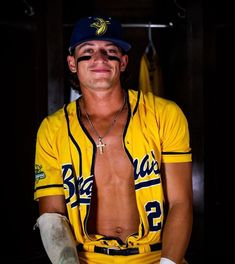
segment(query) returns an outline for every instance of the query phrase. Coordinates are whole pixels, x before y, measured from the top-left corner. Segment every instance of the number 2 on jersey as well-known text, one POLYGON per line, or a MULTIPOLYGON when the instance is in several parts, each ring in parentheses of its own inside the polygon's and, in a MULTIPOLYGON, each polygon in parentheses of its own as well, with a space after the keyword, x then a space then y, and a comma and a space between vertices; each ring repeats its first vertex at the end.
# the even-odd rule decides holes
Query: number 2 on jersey
POLYGON ((161 215, 161 210, 160 203, 156 201, 151 201, 153 202, 149 202, 145 205, 145 209, 148 214, 148 219, 150 231, 154 231, 155 232, 160 230, 161 228, 161 221, 158 221, 161 215))

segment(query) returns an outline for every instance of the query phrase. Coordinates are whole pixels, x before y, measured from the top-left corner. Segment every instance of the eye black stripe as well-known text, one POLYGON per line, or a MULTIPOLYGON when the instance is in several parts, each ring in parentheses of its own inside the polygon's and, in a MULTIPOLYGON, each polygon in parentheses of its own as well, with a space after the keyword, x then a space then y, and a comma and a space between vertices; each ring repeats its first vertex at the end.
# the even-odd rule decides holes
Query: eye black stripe
MULTIPOLYGON (((81 61, 88 60, 92 59, 91 58, 91 56, 82 56, 77 59, 77 63, 81 61)), ((108 56, 106 57, 110 60, 115 60, 119 62, 120 62, 120 58, 119 58, 115 56, 108 56)))
POLYGON ((88 60, 92 57, 90 56, 82 56, 77 59, 77 63, 84 60, 88 60))

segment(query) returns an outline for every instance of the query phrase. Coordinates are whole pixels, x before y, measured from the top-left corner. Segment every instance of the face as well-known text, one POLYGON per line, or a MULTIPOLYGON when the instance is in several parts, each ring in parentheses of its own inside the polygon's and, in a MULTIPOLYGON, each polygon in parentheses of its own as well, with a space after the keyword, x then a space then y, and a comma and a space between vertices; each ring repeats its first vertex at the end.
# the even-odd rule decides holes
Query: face
POLYGON ((76 72, 80 83, 81 89, 87 88, 91 89, 102 90, 109 89, 116 85, 120 85, 120 72, 125 71, 128 61, 128 55, 123 55, 119 47, 108 41, 94 40, 85 42, 77 46, 74 53, 74 56, 68 56, 67 59, 69 67, 72 72, 76 72))

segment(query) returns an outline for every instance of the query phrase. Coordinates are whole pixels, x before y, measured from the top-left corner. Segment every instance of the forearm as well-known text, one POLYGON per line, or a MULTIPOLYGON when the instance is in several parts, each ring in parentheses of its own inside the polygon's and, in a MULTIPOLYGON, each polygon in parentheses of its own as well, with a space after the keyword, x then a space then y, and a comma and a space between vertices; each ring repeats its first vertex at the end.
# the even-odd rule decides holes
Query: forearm
POLYGON ((187 205, 176 204, 171 208, 169 209, 168 213, 163 232, 163 237, 162 242, 163 246, 162 251, 162 256, 171 260, 178 264, 181 264, 187 249, 191 234, 193 218, 192 206, 189 202, 187 205))
POLYGON ((76 248, 76 243, 67 219, 63 216, 59 214, 55 213, 44 213, 39 217, 37 221, 37 225, 39 228, 42 241, 46 252, 49 258, 53 264, 79 264, 78 256, 76 248))

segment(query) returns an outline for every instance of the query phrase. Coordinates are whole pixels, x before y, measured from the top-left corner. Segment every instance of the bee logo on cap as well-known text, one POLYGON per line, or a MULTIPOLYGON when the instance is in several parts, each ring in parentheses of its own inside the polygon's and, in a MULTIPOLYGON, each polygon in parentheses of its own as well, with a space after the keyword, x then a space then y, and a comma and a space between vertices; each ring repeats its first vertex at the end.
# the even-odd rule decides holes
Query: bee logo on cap
POLYGON ((90 25, 91 27, 95 27, 97 29, 96 31, 96 35, 100 36, 101 35, 105 34, 106 30, 107 32, 108 24, 110 24, 110 21, 102 19, 103 18, 98 18, 98 17, 94 19, 98 22, 95 22, 90 25))

